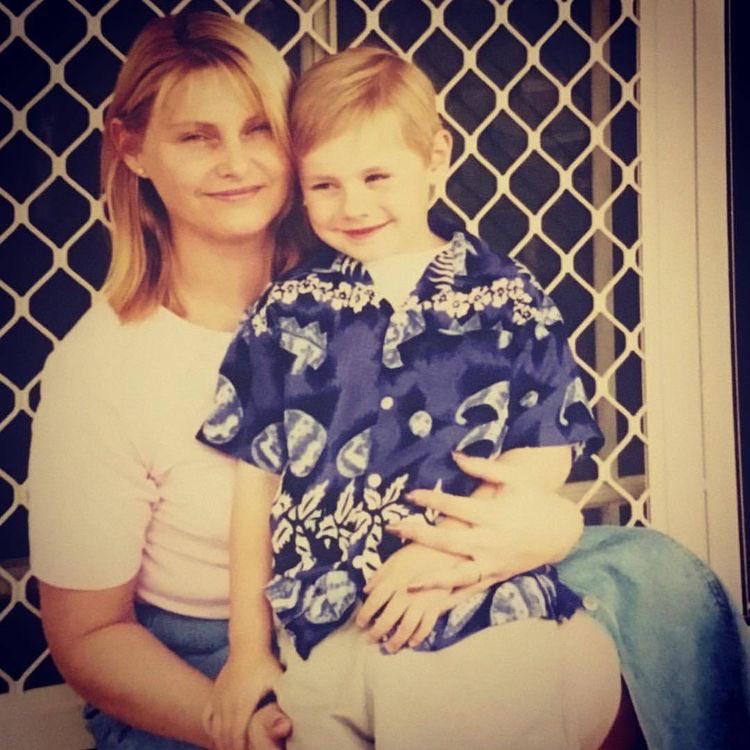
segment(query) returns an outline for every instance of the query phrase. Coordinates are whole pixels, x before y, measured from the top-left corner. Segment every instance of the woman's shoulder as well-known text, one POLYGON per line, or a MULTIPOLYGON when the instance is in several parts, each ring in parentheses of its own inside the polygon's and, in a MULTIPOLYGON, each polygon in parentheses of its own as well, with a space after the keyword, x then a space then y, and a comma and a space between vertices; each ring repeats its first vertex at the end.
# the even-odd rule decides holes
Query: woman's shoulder
POLYGON ((61 341, 56 344, 45 365, 44 376, 47 380, 57 373, 64 377, 75 374, 76 380, 86 380, 86 373, 94 373, 98 376, 110 371, 116 374, 137 348, 139 339, 143 339, 145 331, 149 326, 139 322, 133 324, 123 323, 105 298, 95 298, 90 307, 61 341))
POLYGON ((120 322, 115 312, 105 300, 95 299, 89 308, 55 347, 47 363, 63 363, 69 361, 76 361, 82 358, 89 359, 96 356, 97 352, 101 351, 103 344, 118 334, 120 322))

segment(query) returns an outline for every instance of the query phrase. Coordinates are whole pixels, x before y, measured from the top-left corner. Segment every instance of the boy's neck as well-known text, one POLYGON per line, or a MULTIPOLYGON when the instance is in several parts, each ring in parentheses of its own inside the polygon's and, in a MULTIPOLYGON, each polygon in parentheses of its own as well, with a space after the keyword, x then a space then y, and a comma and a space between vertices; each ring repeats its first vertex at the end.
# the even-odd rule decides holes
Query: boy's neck
POLYGON ((394 249, 391 253, 366 261, 365 265, 386 260, 395 256, 413 255, 411 256, 436 254, 436 252, 446 245, 446 240, 433 232, 427 227, 425 233, 417 238, 406 247, 394 249))

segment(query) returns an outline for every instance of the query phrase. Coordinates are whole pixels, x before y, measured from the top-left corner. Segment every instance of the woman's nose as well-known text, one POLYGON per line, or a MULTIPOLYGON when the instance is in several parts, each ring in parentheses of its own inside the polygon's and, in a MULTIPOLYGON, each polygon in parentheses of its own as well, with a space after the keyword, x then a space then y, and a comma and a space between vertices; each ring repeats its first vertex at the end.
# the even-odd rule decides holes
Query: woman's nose
POLYGON ((243 143, 240 139, 232 139, 223 141, 219 157, 218 168, 222 176, 237 176, 241 175, 246 171, 250 158, 248 151, 248 145, 243 143))

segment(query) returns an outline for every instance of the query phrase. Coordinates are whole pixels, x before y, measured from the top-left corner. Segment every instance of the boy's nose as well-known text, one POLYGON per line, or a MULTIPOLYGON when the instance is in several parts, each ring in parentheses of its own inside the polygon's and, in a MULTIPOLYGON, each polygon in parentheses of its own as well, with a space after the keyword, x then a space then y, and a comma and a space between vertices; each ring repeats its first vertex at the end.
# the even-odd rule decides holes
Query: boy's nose
POLYGON ((368 215, 369 211, 370 198, 366 189, 359 187, 345 189, 342 196, 341 210, 344 217, 348 219, 354 219, 363 217, 368 215))

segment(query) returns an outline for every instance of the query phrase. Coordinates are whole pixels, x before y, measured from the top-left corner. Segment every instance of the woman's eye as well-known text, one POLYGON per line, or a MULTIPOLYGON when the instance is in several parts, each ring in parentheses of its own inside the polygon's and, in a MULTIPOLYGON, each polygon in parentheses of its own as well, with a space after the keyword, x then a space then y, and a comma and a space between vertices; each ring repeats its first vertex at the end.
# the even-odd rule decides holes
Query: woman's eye
POLYGON ((197 143, 206 141, 210 138, 207 135, 199 132, 190 132, 182 134, 178 137, 179 142, 184 143, 189 143, 193 142, 197 143))
POLYGON ((269 122, 258 122, 250 125, 245 129, 248 134, 271 133, 271 128, 269 122))

